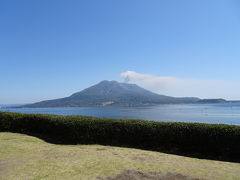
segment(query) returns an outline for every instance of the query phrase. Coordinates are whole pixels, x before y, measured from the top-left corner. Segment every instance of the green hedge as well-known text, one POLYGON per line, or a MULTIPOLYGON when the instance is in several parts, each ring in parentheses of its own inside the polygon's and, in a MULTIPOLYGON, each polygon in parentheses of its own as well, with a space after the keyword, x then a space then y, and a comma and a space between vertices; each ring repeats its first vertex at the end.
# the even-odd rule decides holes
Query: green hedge
POLYGON ((205 157, 211 157, 219 159, 224 159, 236 161, 240 161, 240 126, 217 124, 189 123, 175 122, 158 122, 139 120, 117 119, 98 118, 82 116, 63 116, 40 114, 22 114, 16 113, 0 112, 0 131, 7 131, 39 135, 50 138, 59 143, 70 144, 99 144, 123 146, 134 147, 172 152, 173 153, 182 153, 199 155, 205 157))

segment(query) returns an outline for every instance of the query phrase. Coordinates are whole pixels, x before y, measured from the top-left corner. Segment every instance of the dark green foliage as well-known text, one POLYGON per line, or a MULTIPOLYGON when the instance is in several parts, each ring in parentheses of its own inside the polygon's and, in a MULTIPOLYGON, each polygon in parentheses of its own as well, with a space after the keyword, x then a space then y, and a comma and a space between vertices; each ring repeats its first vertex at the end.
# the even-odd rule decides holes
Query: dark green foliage
POLYGON ((99 118, 82 116, 63 116, 40 114, 24 114, 1 112, 0 115, 0 131, 5 131, 16 132, 39 135, 43 137, 47 137, 53 139, 58 143, 75 144, 101 144, 122 146, 135 147, 146 149, 162 150, 174 153, 181 153, 201 155, 203 157, 213 157, 219 159, 227 159, 236 161, 240 161, 240 126, 217 124, 188 123, 174 122, 156 122, 140 120, 114 119, 99 118))

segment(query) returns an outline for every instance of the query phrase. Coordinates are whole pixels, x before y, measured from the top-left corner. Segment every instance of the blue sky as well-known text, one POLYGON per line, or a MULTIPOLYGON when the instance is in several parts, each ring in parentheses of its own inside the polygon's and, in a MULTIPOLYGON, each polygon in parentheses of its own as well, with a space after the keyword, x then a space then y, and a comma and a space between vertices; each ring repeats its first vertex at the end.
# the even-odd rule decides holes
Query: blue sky
POLYGON ((170 77, 184 82, 179 89, 175 83, 174 88, 165 81, 166 87, 162 89, 161 81, 155 81, 150 85, 133 78, 132 82, 159 93, 176 96, 196 96, 204 98, 216 98, 220 96, 229 99, 240 99, 240 69, 240 3, 236 0, 168 0, 164 1, 158 0, 81 0, 40 0, 1 0, 0 5, 0 76, 1 80, 0 93, 0 104, 9 103, 28 103, 48 99, 64 97, 76 92, 105 79, 123 81, 122 73, 129 71, 155 78, 170 77), (188 85, 191 80, 191 86, 182 87, 186 84, 188 85), (198 87, 199 82, 205 84, 198 87), (196 89, 191 92, 191 88, 196 89))

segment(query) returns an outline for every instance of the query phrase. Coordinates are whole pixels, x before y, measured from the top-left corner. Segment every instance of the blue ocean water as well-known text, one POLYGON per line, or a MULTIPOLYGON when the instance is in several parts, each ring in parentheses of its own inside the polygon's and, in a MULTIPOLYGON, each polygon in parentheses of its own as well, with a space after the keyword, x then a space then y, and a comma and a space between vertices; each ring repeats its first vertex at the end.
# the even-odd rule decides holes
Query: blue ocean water
POLYGON ((166 121, 189 122, 211 123, 218 124, 227 124, 240 125, 240 103, 224 103, 222 104, 189 104, 167 105, 162 105, 143 107, 80 107, 69 107, 47 108, 8 108, 4 107, 0 108, 0 111, 14 112, 27 113, 42 113, 46 114, 69 115, 82 115, 100 117, 117 118, 140 119, 158 121, 166 121))

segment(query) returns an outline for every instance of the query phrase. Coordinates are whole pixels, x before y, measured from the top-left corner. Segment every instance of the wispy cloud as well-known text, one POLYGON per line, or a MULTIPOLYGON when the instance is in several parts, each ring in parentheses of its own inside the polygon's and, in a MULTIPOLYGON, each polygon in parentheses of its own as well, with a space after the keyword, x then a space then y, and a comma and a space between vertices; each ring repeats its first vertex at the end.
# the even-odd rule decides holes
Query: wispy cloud
POLYGON ((125 82, 130 83, 134 83, 139 85, 145 88, 158 93, 168 95, 180 97, 185 96, 193 96, 203 98, 218 98, 235 99, 239 97, 238 92, 237 94, 236 88, 240 91, 240 83, 236 83, 223 81, 213 80, 206 80, 186 78, 182 78, 171 76, 156 76, 149 74, 145 74, 139 73, 132 71, 128 71, 121 73, 122 78, 123 77, 125 82))

